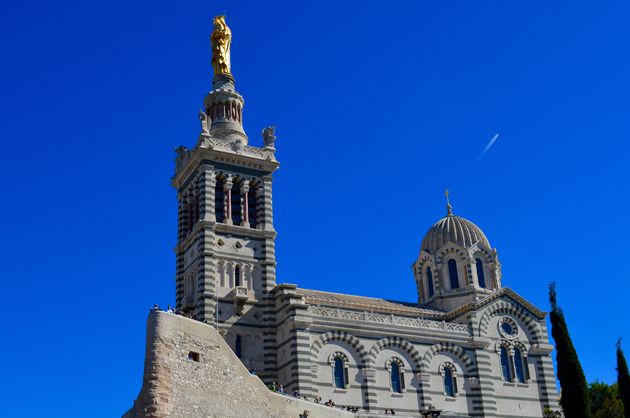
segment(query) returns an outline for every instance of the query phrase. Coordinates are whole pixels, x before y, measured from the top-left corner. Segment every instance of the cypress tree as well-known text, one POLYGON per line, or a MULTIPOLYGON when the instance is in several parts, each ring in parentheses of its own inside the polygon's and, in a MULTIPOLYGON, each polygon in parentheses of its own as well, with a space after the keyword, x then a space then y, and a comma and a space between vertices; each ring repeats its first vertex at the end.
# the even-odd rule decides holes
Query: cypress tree
POLYGON ((550 319, 552 330, 552 336, 555 342, 556 352, 557 374, 562 390, 560 403, 566 418, 592 418, 589 392, 586 380, 575 349, 571 340, 563 313, 561 309, 557 304, 555 283, 549 284, 549 298, 551 306, 550 319))
POLYGON ((616 344, 617 370, 617 378, 619 394, 624 406, 624 415, 626 418, 630 418, 630 376, 627 363, 621 346, 621 339, 619 339, 616 344))

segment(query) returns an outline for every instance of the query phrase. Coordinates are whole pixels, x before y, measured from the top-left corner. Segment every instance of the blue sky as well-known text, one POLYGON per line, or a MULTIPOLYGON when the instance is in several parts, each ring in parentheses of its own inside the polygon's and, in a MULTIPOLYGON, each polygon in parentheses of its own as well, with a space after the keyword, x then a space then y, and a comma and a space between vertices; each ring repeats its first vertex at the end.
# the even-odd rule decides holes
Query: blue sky
POLYGON ((303 287, 414 301, 416 293, 411 267, 426 229, 445 214, 444 187, 450 188, 455 213, 477 222, 499 252, 506 284, 543 309, 548 309, 547 284, 554 281, 588 380, 614 381, 614 342, 621 336, 630 344, 627 316, 629 216, 630 112, 630 4, 622 1, 592 2, 413 1, 405 2, 294 2, 168 2, 164 1, 44 2, 26 0, 4 4, 0 19, 2 58, 0 65, 0 106, 1 174, 5 181, 0 216, 3 302, 0 386, 4 417, 118 417, 131 405, 141 386, 146 318, 150 305, 174 303, 174 248, 176 236, 176 194, 170 185, 175 145, 194 145, 199 127, 196 113, 211 84, 209 37, 212 16, 225 12, 233 32, 232 69, 245 100, 244 121, 252 144, 261 144, 261 127, 277 125, 279 170, 275 175, 274 198, 279 282, 296 283, 303 287), (477 156, 496 132, 501 136, 480 162, 477 156))

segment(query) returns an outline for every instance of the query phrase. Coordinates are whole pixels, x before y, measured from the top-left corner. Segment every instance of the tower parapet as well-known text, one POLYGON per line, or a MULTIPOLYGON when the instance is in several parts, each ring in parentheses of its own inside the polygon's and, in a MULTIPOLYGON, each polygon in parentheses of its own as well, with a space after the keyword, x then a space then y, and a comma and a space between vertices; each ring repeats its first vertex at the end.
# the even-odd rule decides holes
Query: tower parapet
POLYGON ((236 91, 234 78, 229 74, 220 74, 214 76, 213 83, 213 89, 204 99, 205 112, 210 122, 209 133, 212 137, 224 140, 231 144, 248 145, 248 138, 243 129, 243 113, 244 101, 242 96, 236 91))

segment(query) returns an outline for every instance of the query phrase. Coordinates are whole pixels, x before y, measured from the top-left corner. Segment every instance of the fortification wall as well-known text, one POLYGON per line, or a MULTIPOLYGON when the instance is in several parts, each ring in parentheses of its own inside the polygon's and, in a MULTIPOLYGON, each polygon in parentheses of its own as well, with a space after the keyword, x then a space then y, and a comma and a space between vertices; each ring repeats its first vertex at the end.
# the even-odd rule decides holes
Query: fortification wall
POLYGON ((351 413, 291 397, 270 392, 258 377, 251 375, 225 342, 214 327, 191 319, 160 311, 152 311, 147 321, 147 335, 143 385, 139 395, 132 408, 122 418, 161 418, 165 417, 200 418, 214 417, 229 418, 263 417, 298 418, 305 411, 309 411, 309 418, 348 418, 356 415, 351 413))

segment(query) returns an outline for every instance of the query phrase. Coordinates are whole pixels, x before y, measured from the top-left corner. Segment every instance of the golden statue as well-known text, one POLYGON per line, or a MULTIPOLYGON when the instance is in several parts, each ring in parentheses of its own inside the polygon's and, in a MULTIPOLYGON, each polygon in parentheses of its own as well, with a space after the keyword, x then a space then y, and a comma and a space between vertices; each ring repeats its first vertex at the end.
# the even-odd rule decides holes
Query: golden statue
POLYGON ((212 51, 212 64, 215 76, 224 74, 227 75, 231 75, 230 68, 230 55, 231 31, 225 21, 225 16, 216 16, 213 21, 214 25, 214 30, 211 35, 212 51))

